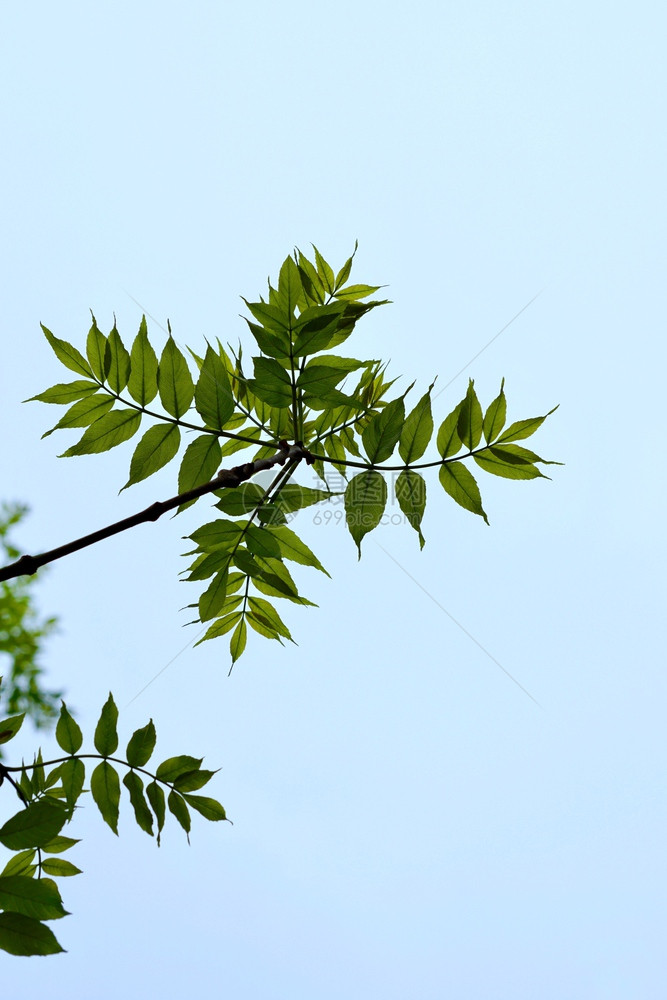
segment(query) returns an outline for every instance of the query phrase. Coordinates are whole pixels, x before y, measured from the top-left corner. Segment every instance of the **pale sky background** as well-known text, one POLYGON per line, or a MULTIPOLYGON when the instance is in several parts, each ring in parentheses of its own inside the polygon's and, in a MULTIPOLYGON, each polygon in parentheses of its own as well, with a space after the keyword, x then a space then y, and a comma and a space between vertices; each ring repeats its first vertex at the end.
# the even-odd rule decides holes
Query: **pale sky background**
MULTIPOLYGON (((41 609, 62 619, 44 660, 89 735, 110 688, 120 708, 123 739, 153 716, 162 756, 195 752, 223 770, 209 786, 235 825, 194 822, 191 847, 169 821, 161 848, 136 828, 125 801, 117 840, 89 803, 69 830, 85 840, 70 856, 86 873, 62 885, 68 917, 54 928, 68 954, 48 959, 0 959, 2 991, 27 998, 228 996, 238 1000, 532 1000, 664 998, 666 853, 663 459, 665 343, 665 12, 659 3, 320 3, 77 3, 5 5, 0 36, 2 75, 3 296, 0 304, 2 457, 1 498, 28 501, 33 511, 19 538, 28 551, 43 551, 174 494, 176 466, 121 494, 133 445, 100 456, 58 460, 75 434, 39 438, 63 411, 22 400, 67 377, 40 333, 39 321, 82 348, 92 309, 107 332, 115 310, 125 342, 133 340, 143 307, 196 351, 211 337, 245 338, 239 295, 255 298, 292 248, 314 242, 339 267, 359 238, 355 279, 387 285, 392 304, 361 323, 347 353, 391 360, 391 373, 418 381, 414 401, 436 373, 447 384, 535 294, 543 293, 436 401, 437 423, 459 402, 470 374, 486 404, 505 375, 510 420, 560 407, 532 440, 539 454, 565 462, 550 482, 512 483, 478 473, 490 527, 456 506, 431 476, 423 554, 410 527, 390 525, 366 539, 361 564, 347 531, 301 512, 295 524, 332 574, 299 573, 304 593, 321 607, 284 609, 298 648, 254 637, 230 679, 226 640, 193 649, 181 607, 199 594, 178 584, 184 534, 206 517, 205 500, 181 519, 145 526, 54 565, 38 591, 41 609), (540 702, 535 706, 452 617, 540 702), (127 703, 173 658, 173 662, 138 699, 127 703)), ((2 816, 16 808, 3 788, 2 816)))

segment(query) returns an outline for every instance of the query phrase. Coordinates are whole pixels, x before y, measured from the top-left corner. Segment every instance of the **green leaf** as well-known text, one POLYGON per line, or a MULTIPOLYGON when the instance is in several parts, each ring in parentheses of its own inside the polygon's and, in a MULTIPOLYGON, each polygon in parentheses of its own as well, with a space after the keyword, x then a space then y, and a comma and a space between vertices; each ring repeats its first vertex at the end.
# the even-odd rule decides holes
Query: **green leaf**
POLYGON ((60 779, 65 793, 67 805, 70 809, 74 807, 82 791, 85 778, 85 767, 82 761, 76 757, 71 759, 63 763, 60 768, 60 779))
POLYGON ((221 548, 226 551, 234 548, 243 533, 243 525, 221 518, 206 524, 197 529, 189 536, 197 545, 201 551, 208 552, 221 548))
POLYGON ((146 319, 143 315, 140 327, 131 349, 131 365, 128 383, 128 390, 133 399, 143 407, 150 403, 156 397, 158 390, 157 376, 158 372, 158 361, 154 350, 148 339, 146 319))
POLYGON ((173 783, 176 778, 183 774, 199 769, 202 763, 203 757, 198 759, 188 755, 181 755, 167 759, 160 764, 156 772, 156 778, 162 782, 173 783))
POLYGON ((378 464, 390 457, 401 434, 405 420, 405 410, 403 397, 392 401, 373 417, 362 433, 362 439, 365 451, 371 463, 378 464))
POLYGON ((115 393, 120 393, 127 386, 130 373, 131 361, 129 356, 115 325, 108 337, 105 361, 105 366, 108 370, 108 384, 115 393))
POLYGON ((183 796, 172 790, 170 790, 167 800, 169 809, 185 831, 189 841, 189 834, 191 827, 191 821, 189 811, 183 796))
POLYGON ((20 729, 25 716, 25 712, 21 714, 0 720, 0 744, 6 743, 16 735, 20 729))
POLYGON ((136 730, 131 737, 127 745, 126 754, 127 763, 132 767, 143 767, 149 760, 154 750, 156 742, 156 731, 152 719, 145 726, 136 730))
POLYGON ((271 533, 278 541, 282 557, 306 566, 311 566, 330 576, 317 558, 307 545, 289 528, 285 526, 271 527, 271 533))
POLYGON ((217 619, 208 629, 202 638, 195 643, 196 646, 206 641, 220 636, 230 631, 238 623, 242 616, 240 612, 233 612, 235 613, 225 615, 217 619))
POLYGON ((40 324, 44 334, 58 359, 64 366, 73 371, 89 378, 94 376, 89 365, 77 349, 67 342, 56 337, 42 324, 40 324))
POLYGON ((79 455, 100 453, 110 449, 122 443, 132 437, 139 428, 141 421, 141 413, 128 407, 112 411, 96 420, 84 433, 79 442, 67 449, 60 457, 69 457, 79 455))
POLYGON ((94 315, 92 317, 93 322, 88 334, 86 348, 87 358, 93 373, 100 382, 104 382, 106 377, 105 364, 105 359, 107 340, 98 327, 94 315))
POLYGON ((36 854, 36 849, 31 849, 20 852, 12 857, 0 874, 3 876, 24 875, 29 875, 34 868, 33 862, 36 854))
POLYGON ((95 382, 87 380, 77 380, 70 383, 60 383, 53 386, 38 395, 29 398, 24 402, 33 401, 40 401, 51 404, 65 405, 95 392, 99 389, 99 385, 95 382))
POLYGON ((57 858, 46 858, 42 864, 42 869, 46 874, 61 877, 71 877, 81 873, 81 869, 65 859, 57 858))
POLYGON ((266 491, 255 482, 244 482, 237 488, 224 490, 219 492, 220 500, 214 505, 219 509, 230 516, 238 516, 254 510, 263 498, 266 491))
POLYGON ((50 929, 36 919, 17 913, 0 913, 0 949, 17 956, 46 955, 59 953, 64 951, 50 929))
POLYGON ((77 844, 81 840, 60 835, 54 838, 42 847, 42 851, 48 854, 58 854, 70 849, 77 844))
POLYGON ((303 509, 334 497, 342 495, 342 491, 332 491, 305 487, 295 483, 291 483, 282 487, 274 502, 283 510, 288 513, 303 509))
POLYGON ((364 298, 378 291, 382 286, 372 286, 364 284, 354 284, 340 290, 335 293, 335 298, 339 300, 352 301, 356 301, 364 298))
POLYGON ((461 450, 462 443, 457 430, 459 417, 465 401, 462 401, 444 420, 439 429, 437 437, 437 448, 439 455, 443 458, 451 457, 461 450))
POLYGON ((475 462, 485 471, 500 477, 513 480, 529 480, 537 478, 547 478, 531 463, 525 460, 517 458, 503 448, 493 446, 474 456, 475 462))
POLYGON ((339 290, 347 281, 351 272, 352 264, 358 248, 358 241, 355 241, 355 247, 353 252, 338 273, 335 280, 335 289, 339 290))
POLYGON ((274 607, 269 602, 262 598, 254 597, 248 598, 248 604, 254 618, 262 620, 270 630, 287 639, 293 641, 289 630, 274 607))
POLYGON ((334 302, 327 305, 309 307, 302 312, 294 325, 294 340, 292 352, 292 356, 296 358, 314 354, 326 349, 331 345, 338 330, 343 322, 346 309, 345 303, 334 302))
POLYGON ((431 411, 431 386, 428 391, 419 401, 407 417, 400 434, 399 451, 401 458, 406 464, 411 464, 420 458, 424 453, 433 433, 433 421, 431 411))
POLYGON ((299 250, 298 253, 298 267, 301 280, 304 291, 309 298, 318 304, 323 304, 325 296, 325 290, 316 268, 299 250))
MULTIPOLYGON (((179 493, 183 493, 212 480, 221 462, 221 449, 217 437, 211 434, 202 434, 196 438, 188 445, 179 469, 178 486, 179 493)), ((179 511, 183 509, 196 501, 181 505, 179 511)), ((238 492, 237 490, 228 490, 229 495, 238 492)))
POLYGON ((230 652, 232 660, 232 665, 238 660, 245 650, 247 638, 247 628, 245 620, 242 617, 237 623, 230 641, 230 652))
POLYGON ((68 818, 66 810, 50 798, 43 798, 30 804, 8 820, 0 829, 0 841, 3 845, 11 850, 22 850, 27 848, 40 847, 47 843, 57 835, 68 818))
POLYGON ((160 835, 164 825, 166 808, 164 791, 160 785, 154 780, 146 786, 146 795, 155 815, 157 824, 157 844, 160 845, 160 835))
POLYGON ((245 529, 245 541, 248 551, 257 556, 276 558, 280 558, 281 551, 279 545, 272 532, 265 528, 259 528, 249 522, 245 529))
POLYGON ((418 534, 420 543, 420 549, 424 547, 425 541, 420 527, 426 504, 426 484, 422 476, 411 470, 403 470, 396 481, 395 486, 395 492, 401 509, 411 525, 418 534))
POLYGON ((460 439, 469 450, 476 448, 481 438, 483 421, 481 406, 474 390, 474 381, 470 380, 467 392, 462 404, 458 420, 457 429, 460 439))
POLYGON ((208 345, 207 350, 197 383, 194 396, 196 409, 204 421, 207 427, 218 430, 223 429, 235 410, 235 404, 227 371, 221 357, 208 345))
POLYGON ((58 890, 43 880, 19 875, 5 877, 0 875, 0 909, 22 914, 40 920, 56 919, 66 915, 58 890))
POLYGON ((313 243, 313 248, 314 249, 318 275, 323 286, 327 293, 332 294, 335 286, 335 280, 333 271, 328 263, 324 259, 313 243))
POLYGON ((192 402, 194 394, 194 387, 189 369, 186 360, 170 335, 165 345, 160 360, 158 374, 158 383, 161 402, 167 412, 174 417, 179 418, 186 413, 192 402))
POLYGON ((118 714, 118 710, 110 693, 108 698, 102 709, 100 717, 96 727, 94 738, 94 745, 99 754, 105 757, 112 755, 116 750, 118 746, 117 724, 118 714))
POLYGON ((118 772, 105 760, 96 766, 91 776, 90 789, 92 796, 103 818, 115 834, 118 835, 118 824, 120 793, 120 782, 118 772))
POLYGON ((559 406, 555 406, 544 416, 517 421, 510 425, 496 442, 497 444, 524 439, 532 435, 541 425, 559 406))
POLYGON ((279 276, 278 289, 278 298, 288 320, 292 318, 297 307, 303 296, 303 290, 298 268, 292 257, 288 256, 282 264, 279 276))
POLYGON ((345 494, 346 521, 350 532, 358 548, 359 558, 361 557, 361 542, 364 536, 371 531, 379 524, 385 509, 387 498, 387 488, 384 478, 378 471, 363 472, 353 478, 348 485, 345 494))
POLYGON ((81 729, 69 712, 64 701, 62 701, 59 719, 56 728, 56 739, 59 745, 66 753, 73 754, 77 753, 81 746, 83 739, 81 729))
POLYGON ((439 474, 440 482, 445 490, 459 505, 468 510, 483 517, 488 525, 488 519, 482 507, 481 496, 475 479, 466 467, 460 462, 452 462, 441 466, 439 474))
POLYGON ((499 394, 489 406, 484 417, 483 426, 484 437, 487 442, 493 441, 500 433, 505 423, 506 415, 506 400, 504 392, 504 378, 501 385, 499 394))
POLYGON ((195 791, 203 787, 215 775, 216 771, 204 770, 200 769, 180 775, 173 783, 176 790, 181 793, 195 791))
POLYGON ((292 402, 292 388, 289 375, 279 362, 272 358, 258 357, 253 359, 255 376, 255 380, 249 380, 248 384, 252 392, 261 400, 269 405, 279 408, 285 408, 290 406, 292 402))
POLYGON ((210 821, 217 821, 226 820, 226 813, 221 804, 214 799, 209 797, 188 794, 184 794, 184 798, 189 805, 210 821))
POLYGON ((153 836, 153 817, 144 798, 143 787, 143 782, 139 775, 134 771, 128 771, 123 778, 123 783, 128 790, 137 823, 141 829, 149 835, 153 836))
POLYGON ((130 476, 123 489, 128 487, 149 477, 167 464, 177 454, 180 444, 180 430, 176 424, 168 423, 153 425, 145 433, 137 445, 131 460, 130 469, 130 476))
POLYGON ((55 430, 86 426, 90 425, 103 416, 113 407, 115 401, 113 397, 100 394, 86 396, 73 404, 59 421, 49 430, 42 435, 42 440, 52 434, 55 430))
POLYGON ((205 622, 216 616, 220 611, 225 601, 227 584, 228 572, 227 567, 217 573, 213 578, 208 588, 201 596, 198 602, 200 621, 205 622))

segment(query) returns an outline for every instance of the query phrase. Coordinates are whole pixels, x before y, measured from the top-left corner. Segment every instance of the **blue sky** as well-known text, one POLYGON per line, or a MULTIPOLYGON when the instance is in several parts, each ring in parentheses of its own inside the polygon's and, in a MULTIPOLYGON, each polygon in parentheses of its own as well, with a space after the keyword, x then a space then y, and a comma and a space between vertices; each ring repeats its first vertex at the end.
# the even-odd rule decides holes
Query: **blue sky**
POLYGON ((254 641, 230 678, 224 641, 192 649, 178 574, 186 535, 200 511, 141 528, 54 565, 38 592, 41 607, 62 620, 46 654, 49 674, 90 732, 110 688, 127 734, 153 716, 163 756, 194 751, 222 769, 213 786, 235 826, 195 823, 191 848, 170 828, 160 850, 122 814, 118 840, 89 805, 78 820, 80 877, 63 888, 70 916, 57 929, 68 955, 41 961, 4 960, 2 980, 28 997, 197 995, 223 990, 239 1000, 358 998, 658 998, 665 979, 665 737, 663 468, 659 432, 663 419, 665 268, 664 12, 658 4, 413 4, 394 9, 376 3, 338 4, 86 4, 16 4, 2 17, 3 273, 1 339, 2 498, 27 501, 33 509, 20 541, 39 552, 175 493, 171 469, 121 494, 132 448, 90 458, 58 460, 70 437, 40 439, 56 408, 19 402, 62 378, 38 324, 82 346, 92 308, 104 330, 116 315, 125 342, 134 337, 143 308, 197 351, 206 337, 243 338, 240 294, 253 298, 292 248, 314 242, 339 265, 359 238, 356 279, 386 284, 393 303, 362 322, 349 353, 391 360, 390 371, 422 391, 438 374, 437 422, 458 402, 471 375, 483 402, 492 400, 504 375, 511 420, 559 409, 533 439, 538 453, 564 462, 550 482, 512 483, 479 474, 490 527, 454 505, 432 477, 422 553, 409 526, 388 525, 365 542, 362 561, 345 529, 302 512, 295 524, 334 578, 303 573, 303 592, 321 607, 287 614, 298 648, 254 641), (538 298, 484 351, 485 346, 539 292, 538 298), (539 708, 505 675, 498 662, 541 704, 539 708))

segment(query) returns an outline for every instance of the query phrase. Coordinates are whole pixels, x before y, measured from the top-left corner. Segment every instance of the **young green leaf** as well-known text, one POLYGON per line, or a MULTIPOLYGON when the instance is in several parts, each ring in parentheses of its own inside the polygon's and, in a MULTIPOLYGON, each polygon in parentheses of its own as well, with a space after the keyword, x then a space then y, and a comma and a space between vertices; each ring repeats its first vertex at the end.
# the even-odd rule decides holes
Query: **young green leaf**
POLYGON ((236 626, 234 632, 230 640, 230 652, 232 659, 232 666, 242 654, 246 646, 247 630, 245 621, 242 617, 236 626))
POLYGON ((461 450, 462 442, 457 430, 459 417, 465 401, 462 401, 445 419, 440 426, 437 437, 437 448, 439 455, 443 458, 451 457, 461 450))
POLYGON ((351 480, 345 492, 345 505, 347 526, 357 546, 359 558, 361 557, 361 542, 364 536, 371 531, 379 524, 385 509, 387 498, 387 487, 383 476, 377 471, 361 472, 351 480))
POLYGON ((130 408, 124 408, 111 411, 97 420, 87 428, 79 442, 67 449, 60 457, 68 457, 87 454, 101 453, 118 445, 132 437, 140 427, 142 414, 130 408))
POLYGON ((195 405, 198 412, 207 427, 217 430, 222 430, 234 412, 235 404, 227 371, 221 357, 208 345, 206 353, 195 389, 195 405))
POLYGON ((104 760, 96 766, 91 776, 90 789, 92 796, 103 818, 115 834, 118 835, 118 822, 120 795, 120 783, 118 774, 108 761, 104 760))
POLYGON ((145 726, 135 731, 128 742, 126 752, 126 757, 128 764, 132 767, 144 767, 152 755, 156 742, 156 731, 152 719, 145 726))
POLYGON ((94 738, 94 745, 99 754, 105 757, 112 755, 116 750, 118 746, 117 724, 118 714, 118 710, 110 693, 108 698, 102 709, 100 717, 96 727, 94 738))
POLYGON ((88 361, 94 375, 100 382, 104 382, 106 377, 105 362, 105 357, 107 342, 106 338, 98 328, 94 315, 92 317, 93 322, 88 334, 86 345, 86 350, 88 361))
POLYGON ((140 327, 131 349, 131 363, 128 390, 133 399, 142 407, 147 405, 156 397, 158 390, 157 376, 158 372, 158 361, 154 350, 148 339, 146 319, 143 315, 140 327))
POLYGON ((351 272, 352 264, 358 248, 358 241, 355 241, 355 247, 353 252, 338 273, 335 280, 335 291, 339 290, 347 281, 351 272))
POLYGON ((505 423, 506 417, 506 400, 504 392, 504 378, 501 385, 499 394, 489 406, 484 417, 483 426, 484 438, 488 442, 494 441, 501 431, 505 423))
MULTIPOLYGON (((179 469, 178 484, 179 495, 211 480, 214 476, 221 462, 221 449, 217 437, 212 434, 202 434, 196 438, 188 445, 179 469)), ((226 490, 226 494, 235 494, 239 490, 226 490)), ((185 509, 189 504, 180 506, 179 511, 185 509)))
POLYGON ((489 524, 487 516, 483 509, 479 489, 473 476, 462 462, 454 462, 441 465, 439 474, 440 482, 445 490, 459 505, 468 510, 483 517, 486 523, 489 524))
POLYGON ((114 323, 114 326, 108 337, 105 360, 105 368, 108 372, 108 383, 114 393, 120 393, 127 385, 130 373, 131 360, 114 323))
POLYGON ((142 830, 151 836, 153 835, 153 817, 144 798, 142 778, 134 771, 128 771, 123 778, 123 783, 128 790, 137 823, 142 830))
POLYGON ((33 401, 40 401, 51 404, 65 405, 95 392, 99 389, 99 385, 95 382, 87 380, 77 380, 70 383, 60 383, 53 386, 38 395, 29 398, 24 402, 33 401))
POLYGON ((69 712, 64 701, 62 700, 60 714, 56 728, 56 739, 59 745, 67 754, 76 754, 81 747, 83 739, 81 729, 69 712))
POLYGON ((402 432, 405 420, 405 410, 403 397, 390 401, 379 413, 373 417, 362 433, 363 445, 370 462, 376 464, 383 462, 391 456, 402 432))
POLYGON ((74 403, 56 424, 42 435, 43 439, 49 436, 56 430, 76 427, 89 426, 107 413, 113 406, 115 401, 113 397, 100 394, 88 395, 74 403))
POLYGON ((93 377, 92 371, 89 365, 77 349, 67 342, 56 337, 42 324, 40 324, 45 336, 57 357, 65 367, 79 374, 81 374, 89 378, 93 377))
POLYGON ((383 286, 372 286, 364 284, 355 284, 339 290, 333 295, 337 300, 352 301, 356 301, 365 298, 379 290, 383 286))
POLYGON ((240 612, 227 614, 217 619, 208 629, 202 638, 195 643, 196 646, 210 639, 216 638, 228 632, 237 625, 242 616, 240 612))
POLYGON ((167 412, 178 419, 185 414, 191 405, 194 394, 194 386, 187 362, 170 335, 161 354, 158 372, 158 383, 161 402, 167 412))
POLYGON ((22 851, 10 858, 9 862, 5 866, 0 875, 5 876, 24 875, 29 876, 35 867, 33 863, 36 853, 35 849, 22 851))
POLYGON ((303 565, 314 567, 329 576, 330 575, 307 545, 289 528, 285 526, 271 527, 271 533, 278 542, 280 549, 280 554, 283 559, 288 559, 303 565))
POLYGON ((255 379, 247 382, 254 395, 270 406, 280 408, 290 407, 292 400, 292 387, 288 372, 274 358, 257 357, 253 359, 255 379))
POLYGON ((497 440, 496 444, 524 439, 532 435, 541 425, 558 407, 558 405, 549 411, 544 416, 517 421, 510 425, 497 440))
POLYGON ((16 956, 48 955, 64 952, 51 930, 37 919, 13 912, 0 913, 0 949, 16 956))
POLYGON ((57 858, 47 858, 42 863, 42 869, 46 874, 61 877, 71 877, 81 873, 81 869, 65 859, 57 858))
POLYGON ((418 460, 424 453, 430 441, 433 431, 433 420, 431 412, 431 386, 426 394, 422 397, 414 408, 408 415, 400 433, 399 452, 401 458, 406 464, 410 464, 418 460))
POLYGON ((273 632, 293 642, 289 629, 285 625, 275 608, 265 599, 251 596, 248 600, 248 605, 252 613, 254 618, 263 621, 267 627, 273 632))
POLYGON ((529 480, 537 478, 546 478, 535 465, 524 460, 517 461, 515 457, 500 447, 491 447, 473 457, 477 465, 485 471, 500 477, 513 480, 529 480))
POLYGON ((208 588, 201 596, 199 600, 199 614, 201 622, 205 622, 216 616, 220 611, 225 601, 228 573, 227 567, 217 573, 213 578, 208 588))
POLYGON ((77 844, 81 840, 60 835, 54 838, 42 847, 42 851, 47 854, 58 854, 70 849, 77 844))
POLYGON ((420 543, 420 549, 424 547, 425 541, 420 527, 426 504, 426 484, 422 476, 408 468, 400 473, 395 485, 395 492, 401 509, 411 525, 418 534, 420 543))
POLYGON ((147 430, 138 443, 131 460, 129 478, 123 489, 128 487, 149 477, 167 464, 176 454, 180 445, 180 431, 177 425, 170 423, 165 423, 152 426, 147 430))
POLYGON ((324 259, 313 243, 313 249, 315 253, 317 272, 321 282, 327 293, 332 294, 334 290, 335 284, 334 272, 328 263, 324 259))

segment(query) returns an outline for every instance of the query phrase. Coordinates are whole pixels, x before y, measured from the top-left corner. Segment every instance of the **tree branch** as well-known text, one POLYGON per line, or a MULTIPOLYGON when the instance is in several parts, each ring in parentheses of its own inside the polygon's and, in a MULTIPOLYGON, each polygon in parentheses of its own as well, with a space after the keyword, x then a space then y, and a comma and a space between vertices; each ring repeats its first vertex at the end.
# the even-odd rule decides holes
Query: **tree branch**
POLYGON ((0 569, 0 582, 24 575, 32 575, 42 566, 142 523, 157 520, 165 513, 202 496, 223 488, 236 488, 260 471, 272 468, 276 465, 283 465, 288 461, 305 459, 311 462, 310 453, 300 445, 290 446, 283 441, 278 452, 269 458, 261 459, 228 469, 221 469, 213 480, 165 501, 154 503, 144 510, 106 527, 42 554, 21 556, 16 562, 0 569))

